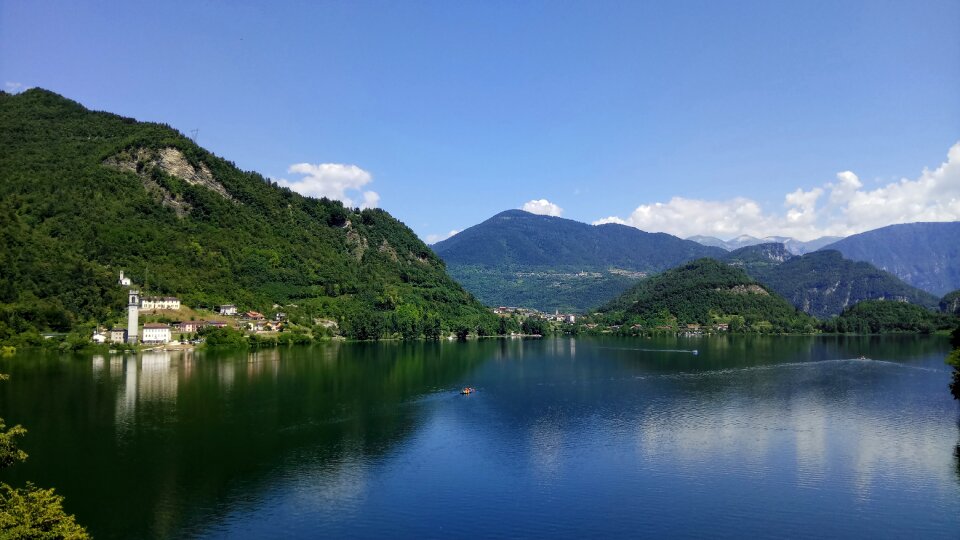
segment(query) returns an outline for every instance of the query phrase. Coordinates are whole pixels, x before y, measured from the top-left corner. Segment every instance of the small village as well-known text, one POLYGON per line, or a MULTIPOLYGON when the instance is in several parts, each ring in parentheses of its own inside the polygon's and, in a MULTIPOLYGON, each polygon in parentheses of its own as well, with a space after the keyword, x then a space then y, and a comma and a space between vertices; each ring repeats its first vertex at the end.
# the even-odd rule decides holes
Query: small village
POLYGON ((547 321, 572 324, 576 322, 577 315, 570 313, 560 313, 558 309, 554 314, 549 314, 533 309, 528 308, 500 306, 492 309, 493 313, 499 316, 504 317, 516 316, 520 318, 534 317, 542 319, 547 321))
POLYGON ((269 318, 262 313, 255 311, 240 312, 235 304, 224 304, 213 307, 214 317, 201 320, 175 320, 171 322, 145 322, 140 324, 141 314, 146 317, 159 315, 164 319, 179 319, 182 311, 187 309, 176 296, 141 296, 139 289, 135 288, 131 280, 121 271, 119 276, 118 285, 128 289, 127 327, 98 328, 90 338, 96 344, 152 345, 157 346, 172 344, 189 344, 194 345, 202 342, 202 338, 197 334, 204 328, 217 328, 232 327, 252 333, 268 333, 281 331, 286 324, 286 314, 278 310, 269 318))
POLYGON ((646 333, 668 333, 686 337, 695 337, 707 334, 724 333, 729 331, 730 323, 722 322, 716 322, 708 325, 695 323, 687 323, 659 324, 647 326, 640 324, 623 325, 619 324, 604 324, 600 322, 593 322, 594 318, 589 315, 579 315, 572 313, 561 313, 558 309, 552 314, 529 308, 509 306, 502 306, 492 309, 493 313, 501 317, 515 317, 521 320, 532 318, 555 324, 555 329, 562 333, 614 334, 625 335, 638 335, 646 333))
MULTIPOLYGON (((121 270, 117 284, 127 290, 127 326, 98 327, 91 337, 93 343, 106 345, 142 346, 188 348, 203 342, 201 329, 231 327, 251 334, 272 334, 283 330, 288 326, 287 315, 279 310, 269 316, 254 310, 242 311, 234 304, 224 304, 213 306, 212 310, 195 310, 183 305, 177 296, 145 296, 121 270)), ((644 326, 640 324, 623 325, 617 324, 603 324, 602 319, 556 310, 552 314, 531 308, 512 306, 498 306, 490 310, 498 317, 540 321, 549 325, 543 331, 527 333, 510 332, 507 337, 522 337, 530 335, 542 335, 544 331, 563 334, 578 333, 597 334, 636 335, 651 333, 668 333, 686 337, 729 332, 729 323, 721 322, 708 325, 679 323, 644 326)), ((324 320, 319 324, 336 327, 336 322, 324 320)), ((447 339, 455 339, 452 333, 447 339)))

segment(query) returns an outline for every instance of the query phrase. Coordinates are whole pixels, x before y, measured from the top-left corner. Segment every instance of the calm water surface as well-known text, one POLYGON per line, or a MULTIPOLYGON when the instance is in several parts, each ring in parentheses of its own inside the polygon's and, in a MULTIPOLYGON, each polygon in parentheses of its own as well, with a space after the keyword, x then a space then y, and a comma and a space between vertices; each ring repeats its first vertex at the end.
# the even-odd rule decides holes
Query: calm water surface
POLYGON ((957 456, 960 410, 947 392, 946 340, 937 338, 740 338, 686 339, 595 339, 495 340, 468 343, 331 345, 235 354, 159 354, 60 357, 26 353, 0 363, 13 378, 0 386, 0 416, 29 428, 23 444, 31 459, 4 473, 3 481, 54 486, 67 497, 67 507, 99 538, 173 538, 516 537, 756 537, 955 538, 960 536, 960 467, 957 456), (476 394, 461 397, 456 390, 465 384, 479 388, 476 394))

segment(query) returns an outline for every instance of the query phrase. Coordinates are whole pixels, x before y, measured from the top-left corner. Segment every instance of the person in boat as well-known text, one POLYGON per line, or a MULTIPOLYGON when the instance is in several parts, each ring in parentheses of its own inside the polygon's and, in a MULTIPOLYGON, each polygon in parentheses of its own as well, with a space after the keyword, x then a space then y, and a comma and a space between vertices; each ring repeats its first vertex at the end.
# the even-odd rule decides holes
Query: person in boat
POLYGON ((460 393, 463 394, 469 394, 475 392, 475 389, 472 387, 464 387, 461 391, 460 393))

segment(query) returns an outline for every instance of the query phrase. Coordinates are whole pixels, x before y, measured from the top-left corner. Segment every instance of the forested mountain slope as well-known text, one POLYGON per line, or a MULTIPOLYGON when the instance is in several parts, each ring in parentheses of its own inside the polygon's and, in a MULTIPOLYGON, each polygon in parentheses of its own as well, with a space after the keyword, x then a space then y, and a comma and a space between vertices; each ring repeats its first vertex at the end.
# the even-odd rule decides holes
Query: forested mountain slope
POLYGON ((24 332, 67 329, 78 322, 110 320, 124 306, 124 292, 115 284, 121 268, 149 293, 178 295, 188 305, 236 304, 267 311, 274 303, 291 307, 307 318, 328 317, 338 319, 348 336, 374 338, 392 330, 420 334, 426 326, 448 326, 493 316, 445 273, 444 263, 408 228, 384 211, 343 208, 341 202, 304 197, 210 153, 170 127, 89 110, 52 92, 35 89, 16 95, 0 93, 0 297, 0 340, 24 332))
POLYGON ((580 311, 607 301, 622 292, 646 274, 659 272, 696 258, 723 255, 725 250, 704 246, 663 233, 648 233, 629 226, 609 224, 595 226, 567 219, 532 214, 521 210, 508 210, 432 246, 445 261, 451 274, 486 304, 524 306, 550 311, 555 309, 580 311))
POLYGON ((933 295, 909 285, 890 273, 878 269, 869 263, 846 260, 838 251, 824 250, 797 256, 791 255, 782 244, 762 244, 739 249, 726 255, 723 259, 727 263, 741 268, 754 278, 790 301, 793 305, 807 313, 820 318, 824 318, 839 314, 849 307, 866 300, 891 300, 908 302, 929 308, 936 307, 938 300, 933 295))
POLYGON ((960 222, 932 222, 893 225, 850 236, 824 247, 841 252, 848 259, 868 262, 879 268, 895 275, 909 284, 939 296, 960 288, 960 222))
POLYGON ((599 312, 622 324, 639 324, 649 327, 680 324, 729 324, 732 331, 745 330, 783 332, 814 331, 815 320, 799 311, 786 300, 757 282, 741 270, 713 259, 698 259, 642 281, 616 299, 600 308, 599 312))

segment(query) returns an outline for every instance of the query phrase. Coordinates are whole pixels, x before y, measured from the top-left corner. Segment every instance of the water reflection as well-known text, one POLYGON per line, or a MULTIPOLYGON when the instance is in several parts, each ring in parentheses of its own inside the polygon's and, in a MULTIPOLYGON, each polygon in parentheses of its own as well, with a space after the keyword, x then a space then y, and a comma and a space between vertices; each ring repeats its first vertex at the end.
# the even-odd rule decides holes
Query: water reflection
POLYGON ((942 533, 944 524, 960 526, 960 452, 947 401, 934 396, 944 374, 930 358, 941 357, 944 344, 932 339, 724 338, 710 339, 592 339, 494 340, 468 343, 342 344, 241 353, 163 353, 71 359, 39 357, 5 363, 14 380, 0 389, 4 413, 30 428, 31 460, 13 476, 56 486, 98 538, 165 538, 207 536, 387 536, 403 531, 415 537, 468 531, 481 536, 605 536, 730 534, 775 523, 787 537, 810 532, 811 518, 826 536, 917 533, 890 521, 900 514, 942 533), (827 509, 850 512, 848 519, 831 521, 822 515, 827 509), (457 387, 477 386, 476 395, 458 396, 457 387), (704 510, 696 517, 681 512, 693 505, 704 510), (697 348, 700 356, 664 352, 697 348), (852 361, 863 353, 880 361, 852 361))

